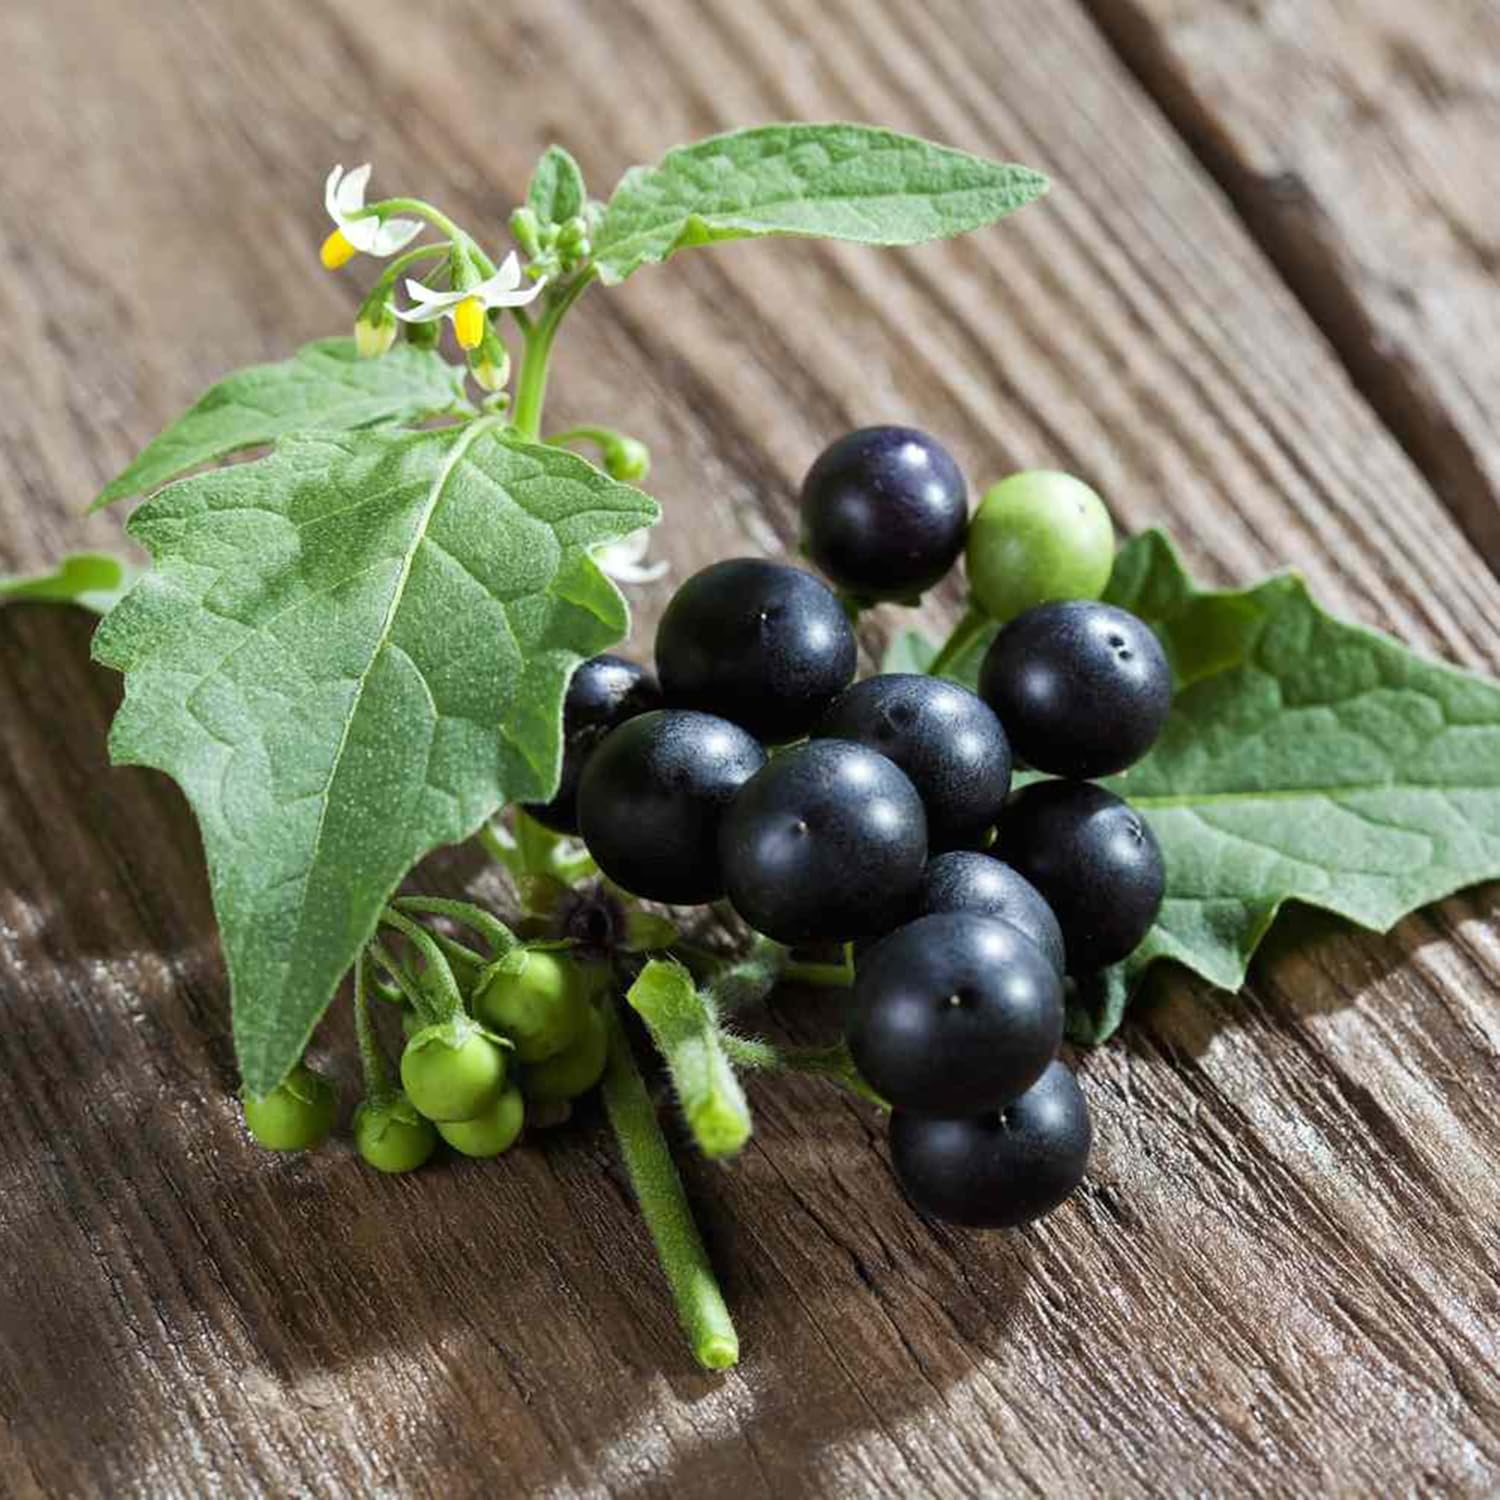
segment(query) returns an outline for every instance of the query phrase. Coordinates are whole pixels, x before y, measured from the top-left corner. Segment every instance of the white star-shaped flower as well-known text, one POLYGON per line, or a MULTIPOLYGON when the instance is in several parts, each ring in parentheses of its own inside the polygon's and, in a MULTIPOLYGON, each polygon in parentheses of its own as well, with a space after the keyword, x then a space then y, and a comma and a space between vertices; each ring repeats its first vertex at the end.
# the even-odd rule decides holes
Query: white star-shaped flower
POLYGON ((664 560, 645 562, 649 546, 650 534, 648 529, 641 529, 593 551, 594 560, 607 575, 619 582, 633 585, 648 584, 657 580, 667 573, 670 565, 664 560))
POLYGON ((429 322, 445 316, 452 317, 458 342, 465 349, 477 348, 483 337, 486 311, 493 308, 522 307, 532 302, 544 288, 545 278, 523 288, 520 262, 512 251, 492 276, 474 285, 461 289, 439 291, 411 278, 406 281, 406 291, 416 305, 405 309, 395 309, 396 316, 409 323, 429 322))
POLYGON ((423 226, 419 220, 403 218, 382 219, 376 215, 361 216, 372 167, 366 163, 346 173, 340 164, 331 171, 325 184, 325 206, 336 227, 324 242, 320 256, 327 269, 338 269, 358 252, 386 258, 400 251, 420 233, 423 226))

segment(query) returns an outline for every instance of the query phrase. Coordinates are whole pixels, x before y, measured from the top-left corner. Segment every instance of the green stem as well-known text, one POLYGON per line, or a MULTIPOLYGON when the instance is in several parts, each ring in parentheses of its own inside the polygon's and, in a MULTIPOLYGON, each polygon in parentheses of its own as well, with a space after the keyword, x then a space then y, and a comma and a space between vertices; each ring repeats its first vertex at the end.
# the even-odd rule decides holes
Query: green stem
POLYGON ((371 977, 369 973, 370 961, 368 954, 362 952, 355 966, 354 993, 355 1025, 366 1099, 370 1101, 384 1100, 395 1091, 389 1065, 375 1032, 369 1009, 367 989, 371 977))
MULTIPOLYGON (((516 946, 519 941, 509 927, 491 913, 468 902, 433 897, 415 896, 404 896, 396 899, 392 904, 403 912, 413 912, 444 916, 476 932, 485 939, 492 951, 491 957, 499 957, 516 946)), ((479 959, 479 955, 471 954, 472 958, 479 959)))
POLYGON ((927 669, 927 675, 939 676, 966 651, 991 623, 990 617, 976 607, 971 605, 957 623, 927 669))
POLYGON ((538 442, 552 346, 559 327, 568 310, 594 279, 594 272, 590 268, 569 283, 532 326, 524 330, 524 351, 517 385, 513 424, 522 439, 538 442))
POLYGON ((763 1039, 722 1032, 720 1038, 725 1054, 738 1067, 751 1070, 789 1071, 827 1078, 868 1101, 888 1110, 889 1106, 860 1075, 843 1042, 823 1047, 795 1048, 778 1047, 763 1039))
POLYGON ((850 988, 854 982, 854 969, 851 956, 851 945, 846 945, 842 961, 838 963, 806 962, 788 958, 782 969, 781 977, 789 982, 828 988, 850 988))
POLYGON ((422 218, 450 240, 472 251, 481 262, 490 268, 485 274, 493 274, 493 265, 467 232, 444 213, 423 200, 407 197, 393 197, 368 205, 360 217, 397 215, 404 214, 422 218))
POLYGON ((387 265, 366 299, 367 303, 383 292, 391 290, 400 274, 423 259, 436 255, 446 255, 449 249, 448 245, 440 243, 429 243, 418 246, 399 255, 387 265))
POLYGON ((431 933, 393 907, 387 906, 381 914, 381 922, 402 933, 420 952, 427 967, 419 987, 437 1021, 445 1023, 464 1011, 463 997, 449 962, 431 933))
POLYGON ((378 939, 371 942, 368 949, 374 961, 382 967, 394 982, 403 997, 426 1025, 442 1019, 435 1010, 430 999, 406 965, 394 955, 378 939))
POLYGON ((610 1043, 602 1088, 605 1107, 638 1202, 672 1292, 678 1316, 696 1360, 705 1368, 719 1371, 738 1363, 738 1338, 656 1114, 656 1110, 632 1056, 618 1015, 612 1006, 605 1011, 610 1043))
POLYGON ((769 939, 758 936, 744 957, 727 964, 715 973, 705 987, 705 993, 717 1016, 728 1016, 760 1002, 773 990, 787 963, 787 950, 769 939))

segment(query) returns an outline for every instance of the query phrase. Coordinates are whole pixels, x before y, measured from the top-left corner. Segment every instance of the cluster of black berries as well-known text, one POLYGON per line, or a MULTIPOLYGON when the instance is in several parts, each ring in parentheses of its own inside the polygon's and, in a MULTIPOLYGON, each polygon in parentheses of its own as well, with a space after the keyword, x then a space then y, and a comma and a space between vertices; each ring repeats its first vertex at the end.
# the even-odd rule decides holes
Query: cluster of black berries
MULTIPOLYGON (((1065 475, 1017 475, 988 495, 971 532, 964 481, 946 451, 910 429, 873 428, 848 435, 819 458, 803 488, 804 549, 844 593, 795 567, 751 558, 718 562, 686 580, 664 611, 655 646, 659 681, 615 656, 584 664, 568 693, 566 770, 557 800, 532 812, 551 827, 580 833, 604 874, 638 896, 683 905, 726 897, 751 928, 785 945, 853 942, 857 959, 847 1038, 859 1071, 891 1105, 892 1161, 909 1198, 936 1217, 972 1225, 1017 1225, 1050 1210, 1081 1180, 1092 1134, 1081 1090, 1056 1056, 1063 1033, 1065 975, 1085 975, 1126 957, 1153 922, 1164 889, 1161 853, 1146 823, 1121 799, 1089 780, 1124 770, 1156 740, 1170 707, 1170 671, 1156 638, 1137 617, 1092 599, 1047 598, 1048 570, 1062 589, 1080 573, 1070 534, 1099 535, 1093 493, 1065 475), (1009 618, 987 651, 976 694, 943 677, 889 673, 854 682, 857 646, 845 601, 911 600, 951 568, 968 540, 970 577, 1020 579, 1043 599, 1009 618), (1012 796, 1013 761, 1045 775, 1012 796), (1010 572, 994 555, 1012 548, 1010 572)), ((1097 593, 1108 574, 1089 561, 1097 593)))

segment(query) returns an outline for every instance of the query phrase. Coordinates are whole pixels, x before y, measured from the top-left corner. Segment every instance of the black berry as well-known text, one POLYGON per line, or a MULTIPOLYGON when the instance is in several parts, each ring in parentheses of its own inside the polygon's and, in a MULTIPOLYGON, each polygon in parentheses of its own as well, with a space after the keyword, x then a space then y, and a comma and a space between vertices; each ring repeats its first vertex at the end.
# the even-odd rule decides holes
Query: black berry
POLYGON ((659 710, 634 717, 609 733, 590 758, 581 778, 578 801, 579 823, 585 844, 605 875, 635 895, 664 902, 691 904, 708 902, 724 894, 717 849, 720 825, 732 797, 766 761, 765 750, 741 727, 721 718, 699 712, 659 710))
POLYGON ((892 761, 865 746, 838 740, 814 740, 778 755, 744 785, 725 818, 720 839, 721 861, 730 902, 752 928, 782 943, 841 941, 888 930, 908 909, 926 861, 926 823, 921 800, 908 778, 892 761))
POLYGON ((671 599, 659 625, 656 644, 657 667, 669 704, 729 717, 766 742, 779 743, 801 737, 854 675, 858 653, 852 627, 836 595, 820 580, 798 568, 759 559, 735 559, 714 564, 689 578, 671 599))
POLYGON ((861 1075, 896 1109, 936 1115, 967 1115, 1002 1106, 1028 1089, 1054 1056, 1061 1041, 1064 1017, 1061 980, 1053 966, 1029 938, 1000 920, 966 911, 924 916, 897 930, 869 951, 860 962, 849 1008, 848 1046, 861 1075))
POLYGON ((1163 899, 1165 872, 1160 846, 1143 817, 1122 799, 1091 783, 1041 780, 1015 795, 1002 818, 997 852, 1040 892, 1054 911, 1065 941, 1069 971, 1079 975, 1118 961, 1134 950, 1154 921, 1163 899))
POLYGON ((1037 606, 1014 619, 999 632, 986 654, 980 674, 979 693, 1000 717, 1017 757, 1039 770, 1074 778, 1092 778, 1117 773, 1137 761, 1155 741, 1167 719, 1172 697, 1171 672, 1158 640, 1144 622, 1128 612, 1099 602, 1074 600, 1037 606))
POLYGON ((1043 1216, 1063 1201, 1082 1182, 1093 1138, 1086 1101, 1073 1075, 1063 1063, 1055 1060, 1029 1090, 1004 1108, 965 1118, 936 1118, 895 1111, 889 1124, 892 1160, 899 1183, 916 1207, 933 1217, 959 1225, 994 1228, 1019 1226, 1043 1216))
POLYGON ((900 766, 914 784, 926 809, 929 848, 935 851, 979 845, 998 820, 1010 787, 1011 755, 1005 733, 995 713, 975 695, 956 683, 919 674, 888 674, 871 677, 846 689, 818 722, 813 735, 857 741, 878 750, 900 766))
POLYGON ((610 730, 632 717, 660 706, 662 693, 653 676, 641 666, 613 654, 603 654, 583 662, 574 673, 565 696, 563 716, 564 749, 560 783, 554 797, 546 804, 526 804, 525 812, 556 833, 577 834, 577 788, 587 759, 610 730))
POLYGON ((858 429, 837 440, 818 457, 806 477, 801 492, 802 547, 806 555, 842 589, 866 599, 910 599, 941 580, 963 549, 968 523, 966 487, 961 472, 946 450, 924 433, 906 427, 884 426, 858 429))
POLYGON ((998 918, 1019 929, 1037 945, 1060 975, 1066 970, 1065 943, 1055 914, 1037 889, 1010 866, 987 854, 969 851, 955 851, 938 855, 929 861, 918 893, 916 913, 920 915, 952 911, 969 911, 998 918))

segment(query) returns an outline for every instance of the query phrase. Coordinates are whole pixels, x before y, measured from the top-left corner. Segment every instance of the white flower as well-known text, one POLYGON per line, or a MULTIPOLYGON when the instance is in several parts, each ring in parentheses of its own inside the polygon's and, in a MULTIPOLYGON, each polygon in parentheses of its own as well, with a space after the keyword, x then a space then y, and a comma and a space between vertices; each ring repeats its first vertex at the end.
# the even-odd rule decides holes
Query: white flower
POLYGON ((406 281, 406 289, 416 306, 405 309, 395 309, 396 316, 409 323, 424 323, 450 315, 460 345, 467 349, 477 348, 482 339, 485 326, 485 313, 488 309, 526 306, 540 294, 545 284, 545 278, 527 287, 522 286, 522 273, 516 253, 511 252, 492 276, 472 286, 448 291, 439 291, 411 278, 406 281))
POLYGON ((641 529, 623 538, 595 549, 593 553, 594 560, 607 575, 619 582, 629 584, 648 584, 664 576, 670 568, 668 562, 661 560, 649 563, 645 561, 650 539, 649 529, 641 529))
POLYGON ((422 231, 420 220, 400 218, 382 219, 376 215, 360 216, 364 208, 366 189, 373 168, 367 163, 347 173, 339 164, 330 172, 325 185, 325 206, 336 227, 323 244, 322 261, 330 269, 336 269, 358 252, 386 258, 401 250, 422 231))

